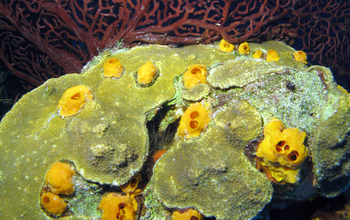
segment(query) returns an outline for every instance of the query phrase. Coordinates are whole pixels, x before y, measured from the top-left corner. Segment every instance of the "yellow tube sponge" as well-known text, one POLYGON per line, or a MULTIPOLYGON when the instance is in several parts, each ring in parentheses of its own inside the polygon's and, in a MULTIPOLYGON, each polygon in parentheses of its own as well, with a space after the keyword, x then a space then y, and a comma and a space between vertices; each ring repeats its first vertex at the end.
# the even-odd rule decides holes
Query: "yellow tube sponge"
POLYGON ((306 64, 307 62, 307 56, 305 52, 301 51, 295 51, 293 54, 294 59, 297 61, 302 62, 306 64))
POLYGON ((137 189, 137 187, 139 183, 142 179, 140 172, 133 177, 131 179, 128 183, 122 186, 121 185, 121 190, 129 196, 132 194, 137 195, 141 194, 141 189, 137 189))
POLYGON ((229 43, 223 39, 220 41, 219 48, 220 50, 224 52, 232 52, 234 49, 234 45, 230 43, 229 43))
POLYGON ((119 60, 115 58, 111 58, 113 59, 108 59, 106 63, 104 65, 104 76, 106 77, 110 77, 117 78, 121 76, 124 68, 119 60))
POLYGON ((189 209, 186 211, 176 211, 172 213, 172 220, 203 220, 204 218, 204 216, 200 213, 197 211, 193 209, 189 209))
POLYGON ((271 62, 275 61, 275 62, 280 60, 280 57, 277 51, 272 49, 270 49, 269 51, 268 49, 266 61, 269 62, 271 62))
POLYGON ((53 193, 60 194, 69 195, 73 193, 74 191, 72 178, 75 172, 74 171, 69 164, 60 162, 57 162, 53 164, 52 163, 51 167, 46 176, 46 183, 47 181, 49 187, 53 193))
POLYGON ((291 183, 295 183, 298 179, 298 173, 301 168, 301 165, 306 159, 309 155, 309 151, 303 144, 306 136, 306 132, 301 132, 296 128, 290 128, 284 129, 282 122, 274 117, 265 127, 264 130, 264 140, 260 143, 256 155, 261 159, 261 165, 268 169, 271 176, 279 182, 283 181, 291 183))
POLYGON ((43 205, 47 212, 51 213, 49 214, 60 215, 67 210, 67 203, 59 196, 55 194, 48 192, 47 193, 43 193, 41 196, 41 204, 43 205))
POLYGON ((252 56, 254 59, 260 59, 262 55, 262 51, 261 50, 257 50, 257 52, 256 50, 252 56))
POLYGON ((62 117, 71 116, 75 115, 80 112, 80 111, 83 107, 87 101, 93 98, 93 94, 90 88, 86 86, 82 85, 78 85, 70 88, 65 91, 62 97, 59 101, 58 107, 59 109, 59 113, 62 117))
POLYGON ((140 67, 138 71, 137 78, 138 83, 141 84, 147 84, 151 83, 154 79, 156 75, 157 71, 157 69, 153 63, 151 62, 153 61, 148 61, 140 67))
POLYGON ((240 44, 238 48, 239 53, 242 54, 248 54, 250 51, 250 47, 248 43, 246 42, 244 42, 240 44))
POLYGON ((177 132, 180 137, 189 138, 193 138, 197 137, 201 134, 203 130, 205 130, 208 125, 210 121, 209 113, 207 109, 200 103, 196 103, 198 104, 191 104, 187 109, 184 114, 181 118, 179 126, 177 132))
POLYGON ((184 73, 183 77, 184 87, 187 89, 189 89, 196 85, 200 83, 206 83, 207 70, 204 65, 200 64, 196 64, 189 66, 187 71, 184 73))
POLYGON ((133 207, 130 203, 130 199, 128 196, 124 196, 114 193, 110 193, 108 194, 102 198, 99 204, 99 208, 100 210, 101 208, 102 212, 101 220, 134 220, 136 217, 135 211, 133 207))

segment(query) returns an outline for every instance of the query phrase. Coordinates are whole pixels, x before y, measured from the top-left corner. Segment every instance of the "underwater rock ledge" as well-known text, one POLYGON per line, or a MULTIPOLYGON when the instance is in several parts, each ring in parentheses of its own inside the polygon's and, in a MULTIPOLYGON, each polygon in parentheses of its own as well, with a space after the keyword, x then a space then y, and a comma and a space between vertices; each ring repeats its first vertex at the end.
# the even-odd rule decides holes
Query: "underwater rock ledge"
POLYGON ((350 97, 347 91, 336 85, 330 70, 321 66, 308 66, 304 60, 297 57, 294 49, 280 42, 270 41, 262 44, 245 43, 245 51, 224 52, 218 45, 195 45, 178 48, 156 45, 139 46, 128 49, 106 51, 89 63, 81 74, 71 74, 49 80, 39 87, 22 97, 4 117, 0 124, 0 197, 0 218, 9 219, 99 219, 102 215, 99 205, 104 195, 117 200, 117 194, 124 196, 131 219, 168 219, 175 210, 185 212, 190 208, 206 217, 214 216, 218 219, 252 219, 274 198, 302 201, 315 194, 333 198, 347 190, 350 184, 349 170, 350 166, 350 97), (50 167, 58 161, 67 163, 70 179, 58 180, 72 182, 74 189, 70 195, 55 193, 53 184, 45 179, 50 167), (44 207, 48 202, 40 199, 43 194, 60 198, 65 207, 55 214, 44 207), (150 120, 157 124, 156 132, 150 132, 147 124, 150 120), (125 184, 131 186, 138 173, 141 177, 131 190, 125 190, 125 184), (154 142, 155 134, 168 141, 154 142), (163 150, 161 154, 153 155, 159 150, 163 150), (255 154, 260 147, 261 154, 255 154))

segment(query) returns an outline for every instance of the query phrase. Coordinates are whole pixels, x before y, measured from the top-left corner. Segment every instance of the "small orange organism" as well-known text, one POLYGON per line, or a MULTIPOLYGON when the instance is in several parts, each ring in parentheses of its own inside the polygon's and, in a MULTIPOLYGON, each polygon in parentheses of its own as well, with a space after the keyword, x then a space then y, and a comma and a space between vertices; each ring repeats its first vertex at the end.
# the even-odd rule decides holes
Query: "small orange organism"
POLYGON ((156 75, 157 71, 157 69, 153 63, 151 62, 153 61, 148 61, 140 67, 138 71, 137 78, 138 83, 141 84, 147 84, 151 83, 154 79, 156 75))
POLYGON ((281 121, 275 118, 274 118, 265 126, 264 131, 264 139, 259 145, 256 155, 260 158, 259 162, 259 166, 262 166, 263 170, 268 171, 269 175, 274 179, 280 182, 296 183, 298 179, 298 174, 300 170, 303 163, 309 155, 309 151, 303 144, 306 136, 306 132, 301 132, 296 128, 289 128, 285 129, 281 121))
POLYGON ((100 210, 101 208, 102 212, 101 220, 133 220, 136 218, 136 214, 131 202, 130 198, 127 196, 120 195, 116 193, 109 193, 102 198, 99 204, 99 208, 100 210))
POLYGON ((41 196, 41 203, 47 211, 48 212, 51 214, 57 215, 61 215, 62 213, 66 211, 67 207, 67 203, 59 196, 55 194, 48 192, 47 193, 43 193, 41 196))
POLYGON ((269 49, 267 53, 267 57, 266 61, 268 62, 272 62, 275 61, 275 62, 280 60, 280 57, 277 51, 272 49, 270 49, 270 51, 269 49))
POLYGON ((83 107, 87 101, 93 98, 93 94, 90 88, 86 86, 82 85, 78 85, 70 88, 65 91, 62 97, 59 101, 58 107, 59 109, 59 113, 62 117, 71 116, 75 115, 80 112, 80 111, 83 107))
POLYGON ((153 156, 152 158, 153 162, 156 162, 166 151, 166 149, 163 149, 156 151, 153 156))
POLYGON ((203 220, 204 218, 204 216, 200 213, 197 211, 193 209, 189 209, 186 211, 176 211, 172 213, 172 220, 203 220))
POLYGON ((220 41, 219 48, 220 50, 224 52, 232 52, 234 49, 234 45, 230 43, 229 43, 223 39, 220 41))
POLYGON ((196 85, 200 83, 206 83, 207 70, 204 65, 200 64, 196 64, 189 66, 187 71, 184 73, 183 77, 184 87, 187 89, 189 89, 196 85))
POLYGON ((260 50, 256 50, 252 56, 254 59, 260 59, 262 55, 262 51, 260 50))
POLYGON ((244 42, 240 44, 238 48, 238 50, 240 54, 245 54, 243 55, 249 54, 250 50, 250 46, 249 46, 248 42, 244 42))
POLYGON ((121 76, 124 68, 119 60, 115 58, 111 58, 113 59, 108 59, 104 65, 104 76, 107 77, 112 77, 117 78, 121 76))
POLYGON ((207 109, 200 103, 196 103, 198 104, 191 104, 186 110, 184 114, 181 118, 177 133, 180 137, 189 138, 193 138, 197 137, 201 134, 203 130, 205 130, 208 125, 210 121, 209 113, 207 109))
POLYGON ((137 187, 140 181, 142 181, 142 178, 140 173, 138 173, 130 179, 128 183, 122 186, 121 185, 121 190, 129 196, 132 194, 138 195, 141 194, 141 189, 137 189, 137 187))
POLYGON ((137 187, 140 181, 142 181, 142 178, 140 173, 138 173, 130 179, 128 183, 122 186, 121 185, 121 190, 128 196, 130 200, 130 204, 131 204, 135 211, 137 211, 138 207, 138 204, 135 198, 136 195, 140 195, 141 193, 141 189, 137 189, 137 187))
POLYGON ((69 164, 60 162, 57 162, 53 164, 52 163, 51 167, 46 176, 46 183, 47 181, 49 187, 53 193, 58 194, 71 195, 74 191, 73 185, 74 186, 72 179, 75 172, 74 171, 69 164))
POLYGON ((307 57, 305 52, 301 51, 295 51, 293 54, 293 56, 296 61, 303 62, 305 65, 307 62, 307 57))

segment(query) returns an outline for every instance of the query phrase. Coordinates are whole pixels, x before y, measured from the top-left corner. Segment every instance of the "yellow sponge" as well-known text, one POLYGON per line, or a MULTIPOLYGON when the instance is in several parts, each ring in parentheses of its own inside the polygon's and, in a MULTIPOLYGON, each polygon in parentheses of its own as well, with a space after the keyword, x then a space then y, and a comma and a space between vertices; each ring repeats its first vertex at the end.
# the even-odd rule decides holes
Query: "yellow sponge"
POLYGON ((239 53, 242 54, 249 54, 250 50, 250 47, 248 43, 246 42, 244 42, 240 44, 238 48, 239 53))
POLYGON ((58 194, 62 194, 69 195, 73 193, 74 191, 72 178, 75 173, 74 171, 69 164, 60 162, 57 162, 53 164, 52 163, 51 167, 46 176, 46 181, 49 185, 50 188, 53 193, 58 194))
POLYGON ((294 59, 297 61, 302 62, 306 64, 307 62, 307 56, 305 52, 301 51, 295 51, 293 54, 294 59))
POLYGON ((280 61, 280 57, 277 51, 272 49, 270 49, 269 51, 268 49, 266 61, 269 62, 275 62, 280 61))
POLYGON ((177 133, 180 137, 189 138, 193 138, 197 137, 201 134, 203 130, 205 130, 208 125, 210 121, 209 113, 207 109, 200 103, 196 103, 198 104, 191 104, 187 109, 184 114, 181 118, 177 133))
POLYGON ((51 214, 57 215, 61 215, 62 213, 66 211, 67 207, 67 203, 59 196, 55 194, 49 192, 47 193, 43 193, 41 196, 41 203, 47 211, 48 212, 51 214))
POLYGON ((173 212, 171 220, 203 220, 204 218, 204 216, 200 213, 197 211, 193 209, 189 209, 186 211, 177 211, 173 212))
POLYGON ((80 112, 80 111, 83 107, 87 101, 93 98, 93 94, 90 88, 86 86, 82 85, 78 85, 70 88, 65 91, 62 97, 59 101, 58 107, 59 109, 59 113, 62 117, 71 116, 75 115, 80 112))
POLYGON ((271 176, 279 182, 283 181, 291 183, 295 183, 298 179, 298 173, 301 168, 301 165, 309 155, 309 151, 308 150, 303 143, 306 136, 306 132, 301 132, 296 128, 290 128, 284 129, 282 122, 274 117, 265 127, 264 130, 264 134, 265 138, 259 145, 256 155, 260 158, 261 165, 268 169, 271 176))
POLYGON ((119 60, 115 58, 111 58, 113 59, 108 59, 106 63, 104 65, 104 76, 106 77, 117 78, 121 76, 123 72, 124 68, 119 60))
POLYGON ((138 71, 137 78, 138 83, 141 84, 147 84, 151 83, 154 79, 156 75, 157 71, 157 69, 153 63, 151 62, 153 61, 148 61, 140 67, 138 71))
POLYGON ((256 50, 252 56, 252 58, 256 59, 260 59, 262 55, 262 51, 260 50, 256 50))
POLYGON ((234 45, 230 43, 229 44, 226 40, 222 39, 220 42, 219 47, 220 50, 224 52, 232 52, 234 49, 234 45))
POLYGON ((200 64, 196 64, 189 66, 187 71, 185 72, 183 77, 184 87, 187 89, 189 89, 196 85, 200 83, 206 83, 207 70, 204 65, 200 64))
POLYGON ((130 202, 130 198, 127 196, 120 195, 116 193, 109 193, 102 198, 99 204, 99 209, 101 209, 103 213, 102 212, 101 220, 121 220, 119 219, 128 220, 133 220, 136 218, 136 214, 134 209, 130 202))

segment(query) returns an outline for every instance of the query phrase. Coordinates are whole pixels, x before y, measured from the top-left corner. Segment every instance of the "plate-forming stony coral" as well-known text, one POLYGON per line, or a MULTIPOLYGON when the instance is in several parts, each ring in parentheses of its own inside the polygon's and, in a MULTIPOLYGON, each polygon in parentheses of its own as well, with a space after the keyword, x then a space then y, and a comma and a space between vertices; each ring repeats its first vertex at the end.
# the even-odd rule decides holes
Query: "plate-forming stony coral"
MULTIPOLYGON (((58 161, 69 161, 80 178, 73 179, 75 193, 64 198, 69 202, 69 210, 62 214, 70 218, 100 218, 102 214, 98 209, 100 191, 83 188, 107 186, 120 186, 126 183, 136 174, 148 168, 146 162, 157 149, 151 140, 147 122, 162 115, 160 132, 176 125, 187 107, 200 101, 210 106, 210 121, 205 132, 194 138, 182 139, 175 136, 170 144, 162 147, 168 151, 156 162, 146 195, 142 195, 147 203, 144 209, 158 210, 149 216, 167 216, 171 208, 182 209, 192 207, 206 216, 214 216, 218 219, 248 219, 257 215, 272 198, 273 188, 270 180, 256 169, 254 159, 255 149, 249 147, 253 140, 259 141, 265 124, 274 117, 279 118, 286 127, 294 127, 305 132, 308 138, 304 145, 310 150, 316 176, 315 183, 320 193, 329 197, 340 193, 349 186, 347 158, 349 131, 349 96, 339 90, 333 81, 331 73, 325 68, 316 66, 308 68, 293 58, 293 49, 279 42, 267 42, 263 44, 250 43, 251 52, 259 50, 266 54, 271 47, 278 52, 281 61, 268 63, 263 55, 260 59, 253 59, 250 54, 238 57, 233 53, 220 51, 217 45, 200 45, 177 48, 155 45, 143 46, 101 54, 88 65, 82 74, 73 74, 51 80, 24 96, 3 119, 0 125, 0 184, 1 214, 8 219, 50 219, 40 205, 40 194, 45 182, 45 176, 51 165, 58 161), (93 95, 76 114, 61 118, 57 106, 65 91, 77 85, 83 85, 91 89, 93 95), (183 87, 182 77, 188 67, 200 63, 208 70, 207 82, 199 84, 188 90, 183 87), (158 74, 148 86, 140 86, 135 78, 138 69, 150 59, 156 65, 158 74), (120 77, 105 77, 104 65, 111 59, 118 59, 124 68, 120 77), (327 157, 344 152, 341 157, 327 157), (287 88, 292 82, 293 90, 287 88)), ((301 175, 299 184, 304 184, 305 177, 301 175)), ((288 198, 293 198, 293 187, 288 194, 288 198)))

